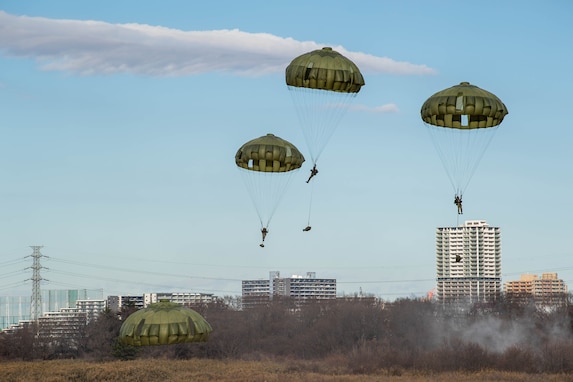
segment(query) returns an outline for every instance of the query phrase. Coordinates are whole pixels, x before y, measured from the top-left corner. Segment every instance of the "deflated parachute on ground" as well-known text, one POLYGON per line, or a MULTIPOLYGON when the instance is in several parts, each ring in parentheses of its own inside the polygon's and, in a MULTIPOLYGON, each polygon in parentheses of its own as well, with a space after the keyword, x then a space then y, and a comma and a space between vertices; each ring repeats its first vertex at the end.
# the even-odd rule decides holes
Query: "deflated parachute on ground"
MULTIPOLYGON (((239 148, 235 156, 235 162, 239 170, 259 217, 261 229, 268 233, 268 227, 280 200, 286 191, 292 177, 302 165, 305 159, 299 150, 291 143, 272 134, 268 134, 247 142, 239 148)), ((267 234, 263 232, 263 241, 267 234)))
POLYGON ((167 301, 160 301, 133 313, 125 320, 120 329, 119 339, 122 343, 134 346, 162 345, 171 344, 193 342, 204 342, 208 340, 209 335, 212 331, 210 324, 198 313, 191 309, 178 304, 167 301))
POLYGON ((349 59, 328 47, 319 50, 315 50, 297 57, 286 68, 285 79, 295 105, 314 165, 337 127, 340 120, 347 110, 356 95, 365 84, 363 76, 356 65, 349 59))
POLYGON ((463 82, 457 85, 438 92, 427 99, 421 108, 421 118, 427 127, 456 194, 461 196, 468 185, 479 163, 498 127, 508 113, 507 108, 497 96, 489 92, 467 82, 463 82))

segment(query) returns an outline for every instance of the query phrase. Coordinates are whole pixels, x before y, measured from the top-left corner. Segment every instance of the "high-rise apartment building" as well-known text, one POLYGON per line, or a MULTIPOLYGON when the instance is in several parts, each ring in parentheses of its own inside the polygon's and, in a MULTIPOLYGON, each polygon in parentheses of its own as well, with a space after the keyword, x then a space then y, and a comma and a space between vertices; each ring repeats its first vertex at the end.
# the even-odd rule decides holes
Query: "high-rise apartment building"
POLYGON ((326 278, 317 278, 315 272, 307 272, 306 277, 294 275, 287 278, 281 278, 279 271, 270 272, 269 279, 251 280, 242 280, 242 299, 243 307, 247 308, 254 305, 270 301, 273 296, 281 296, 293 298, 298 301, 311 300, 323 300, 336 298, 336 279, 326 278))
POLYGON ((436 231, 436 269, 437 279, 436 296, 440 302, 451 302, 455 301, 472 303, 496 300, 501 295, 501 236, 499 227, 490 227, 485 221, 476 220, 474 221, 466 221, 463 225, 455 227, 439 227, 436 231))

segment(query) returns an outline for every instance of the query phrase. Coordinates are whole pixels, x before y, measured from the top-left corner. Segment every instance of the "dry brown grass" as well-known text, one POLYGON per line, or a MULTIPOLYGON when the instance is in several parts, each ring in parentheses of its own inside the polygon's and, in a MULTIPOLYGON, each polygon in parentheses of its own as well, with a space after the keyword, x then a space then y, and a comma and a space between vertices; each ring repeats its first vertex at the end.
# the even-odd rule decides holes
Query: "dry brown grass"
POLYGON ((86 382, 90 381, 105 382, 178 382, 182 381, 253 382, 263 381, 268 382, 306 381, 319 382, 355 382, 386 381, 419 382, 433 381, 448 382, 557 382, 573 380, 573 375, 557 375, 514 373, 493 371, 484 371, 477 373, 421 373, 397 370, 380 370, 368 375, 349 374, 338 367, 319 362, 293 361, 225 361, 198 359, 181 361, 168 360, 141 359, 134 361, 118 361, 103 363, 97 363, 74 360, 67 360, 32 362, 0 362, 0 380, 4 382, 86 382))

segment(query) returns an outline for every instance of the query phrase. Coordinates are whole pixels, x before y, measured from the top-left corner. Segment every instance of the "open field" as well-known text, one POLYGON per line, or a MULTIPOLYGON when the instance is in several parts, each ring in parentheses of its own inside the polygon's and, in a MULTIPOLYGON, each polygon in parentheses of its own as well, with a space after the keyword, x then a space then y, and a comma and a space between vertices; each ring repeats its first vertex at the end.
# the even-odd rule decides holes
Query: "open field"
POLYGON ((329 363, 303 361, 223 361, 199 359, 178 361, 145 359, 133 361, 119 361, 100 363, 72 360, 43 361, 33 362, 0 362, 0 379, 5 382, 87 382, 91 381, 106 382, 175 382, 190 381, 199 382, 206 381, 229 382, 279 382, 296 381, 329 382, 376 382, 390 381, 413 382, 437 381, 444 382, 479 382, 483 381, 498 382, 557 382, 573 380, 573 375, 530 374, 492 371, 482 371, 474 373, 455 372, 439 373, 418 373, 410 371, 390 370, 379 370, 370 374, 350 374, 329 363))

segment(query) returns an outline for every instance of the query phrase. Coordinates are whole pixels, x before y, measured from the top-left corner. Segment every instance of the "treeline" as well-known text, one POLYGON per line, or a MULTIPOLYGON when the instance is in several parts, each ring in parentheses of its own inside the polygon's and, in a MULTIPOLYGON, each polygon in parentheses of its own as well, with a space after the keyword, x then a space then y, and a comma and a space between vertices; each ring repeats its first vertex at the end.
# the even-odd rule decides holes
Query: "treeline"
MULTIPOLYGON (((334 301, 310 302, 300 305, 289 299, 277 299, 267 304, 244 310, 233 309, 228 303, 219 302, 193 308, 205 317, 214 329, 208 342, 137 348, 121 345, 117 339, 123 316, 108 311, 103 313, 96 320, 78 331, 77 336, 60 341, 48 340, 36 336, 33 327, 0 336, 0 359, 27 360, 66 358, 79 358, 96 361, 143 358, 182 359, 199 358, 257 360, 279 359, 327 362, 354 373, 368 373, 383 369, 399 372, 403 370, 450 371, 476 371, 488 369, 534 373, 573 373, 573 307, 567 304, 549 309, 539 307, 532 303, 517 303, 502 300, 491 304, 457 305, 412 299, 401 299, 391 303, 377 302, 370 299, 349 298, 334 301)), ((131 312, 123 312, 124 318, 131 312)))

